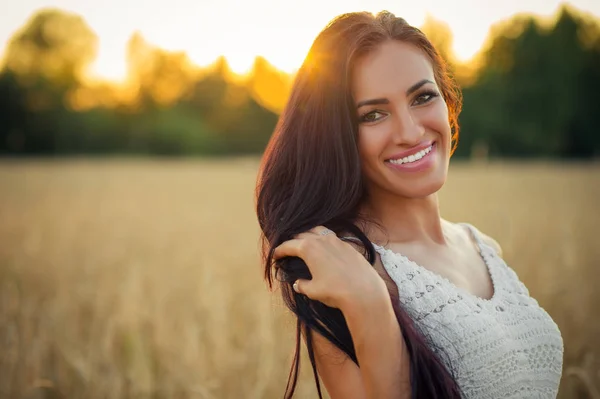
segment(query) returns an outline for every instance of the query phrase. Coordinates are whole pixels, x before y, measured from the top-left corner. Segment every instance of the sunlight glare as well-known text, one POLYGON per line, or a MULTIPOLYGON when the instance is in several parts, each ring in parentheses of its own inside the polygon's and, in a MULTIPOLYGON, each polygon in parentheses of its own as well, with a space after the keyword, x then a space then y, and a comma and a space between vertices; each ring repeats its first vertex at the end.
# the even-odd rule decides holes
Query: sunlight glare
MULTIPOLYGON (((539 15, 551 15, 557 10, 561 0, 505 0, 492 4, 472 0, 409 2, 394 0, 310 0, 296 1, 258 0, 250 3, 237 0, 205 1, 173 0, 173 4, 135 0, 107 0, 103 2, 78 2, 70 0, 46 0, 47 4, 81 14, 99 38, 97 59, 91 65, 88 76, 93 79, 123 81, 127 76, 126 43, 134 31, 139 31, 149 43, 167 51, 186 51, 193 62, 201 67, 211 64, 221 54, 225 56, 233 72, 244 75, 250 71, 256 55, 260 54, 276 67, 287 73, 293 73, 299 68, 313 40, 332 18, 342 13, 363 10, 373 13, 383 10, 388 10, 403 18, 411 25, 421 26, 427 12, 449 25, 453 35, 453 48, 459 61, 468 61, 477 53, 485 42, 491 25, 518 12, 534 12, 539 15)), ((28 13, 33 14, 38 6, 27 2, 16 2, 3 19, 0 15, 0 39, 5 38, 4 46, 0 40, 0 50, 4 49, 12 28, 8 28, 7 20, 24 20, 28 13)), ((568 1, 599 15, 600 6, 588 4, 589 0, 572 0, 568 1)))
POLYGON ((253 65, 255 56, 251 54, 237 52, 233 54, 226 54, 225 57, 230 68, 232 72, 238 75, 246 75, 250 73, 253 65))
POLYGON ((90 66, 90 68, 87 74, 88 78, 92 80, 106 80, 113 81, 116 83, 121 83, 126 79, 127 73, 127 64, 124 53, 122 57, 116 57, 104 48, 100 46, 99 47, 98 55, 96 59, 90 66))

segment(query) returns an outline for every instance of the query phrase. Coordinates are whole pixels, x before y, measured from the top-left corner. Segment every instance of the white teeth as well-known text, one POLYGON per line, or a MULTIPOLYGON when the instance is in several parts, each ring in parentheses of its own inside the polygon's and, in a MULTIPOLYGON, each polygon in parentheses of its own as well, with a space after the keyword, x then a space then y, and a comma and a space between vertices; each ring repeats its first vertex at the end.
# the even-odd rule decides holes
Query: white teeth
POLYGON ((398 164, 411 163, 421 159, 422 158, 432 150, 433 144, 427 148, 409 156, 399 159, 390 159, 389 162, 394 164, 398 164))

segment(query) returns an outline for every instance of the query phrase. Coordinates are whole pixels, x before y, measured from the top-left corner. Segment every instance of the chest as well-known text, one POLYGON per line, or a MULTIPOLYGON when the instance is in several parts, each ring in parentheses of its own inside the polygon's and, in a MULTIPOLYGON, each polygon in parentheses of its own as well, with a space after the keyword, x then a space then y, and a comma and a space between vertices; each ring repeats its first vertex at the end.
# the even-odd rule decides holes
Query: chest
MULTIPOLYGON (((399 255, 407 262, 427 270, 458 289, 476 297, 487 299, 492 298, 495 291, 492 272, 484 257, 475 249, 469 247, 451 254, 437 253, 433 251, 411 247, 401 248, 389 247, 389 251, 399 255)), ((392 294, 399 294, 396 285, 381 261, 375 263, 375 268, 383 279, 392 294)))
POLYGON ((545 398, 556 397, 562 371, 563 345, 560 331, 549 315, 530 297, 522 297, 514 293, 486 301, 476 301, 471 298, 462 298, 458 294, 456 302, 449 304, 440 311, 440 304, 432 303, 427 305, 417 302, 406 305, 436 352, 447 365, 454 370, 459 384, 465 391, 465 398, 495 398, 504 397, 509 392, 517 392, 525 386, 531 390, 509 397, 514 398, 545 398))
POLYGON ((493 398, 504 397, 507 392, 519 392, 524 386, 529 389, 511 398, 555 397, 562 372, 563 343, 559 329, 547 312, 529 294, 527 289, 514 272, 500 259, 488 258, 494 278, 495 293, 489 301, 469 293, 427 269, 406 261, 399 255, 381 251, 382 264, 398 295, 398 299, 443 361, 456 372, 458 383, 465 392, 465 398, 493 398))

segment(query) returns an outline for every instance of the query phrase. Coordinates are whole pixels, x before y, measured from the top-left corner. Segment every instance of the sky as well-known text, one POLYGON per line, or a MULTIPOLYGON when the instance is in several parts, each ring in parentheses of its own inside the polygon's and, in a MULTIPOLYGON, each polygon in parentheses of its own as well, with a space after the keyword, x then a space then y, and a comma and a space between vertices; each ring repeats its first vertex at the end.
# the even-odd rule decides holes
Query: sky
MULTIPOLYGON (((200 65, 207 65, 220 55, 225 55, 234 71, 242 73, 249 69, 256 55, 262 55, 281 70, 292 72, 299 67, 315 37, 331 18, 343 12, 389 10, 416 26, 422 24, 427 14, 448 24, 453 33, 455 52, 459 59, 466 61, 478 51, 484 42, 491 26, 518 13, 531 13, 544 17, 552 16, 563 2, 556 0, 417 0, 410 1, 389 0, 197 0, 0 0, 0 54, 3 54, 8 40, 37 10, 47 7, 54 7, 81 14, 99 38, 98 56, 92 67, 90 77, 118 81, 124 79, 126 71, 125 59, 127 42, 134 32, 138 31, 151 43, 169 50, 185 50, 194 62, 200 65)), ((567 3, 600 18, 600 0, 572 0, 567 3)))

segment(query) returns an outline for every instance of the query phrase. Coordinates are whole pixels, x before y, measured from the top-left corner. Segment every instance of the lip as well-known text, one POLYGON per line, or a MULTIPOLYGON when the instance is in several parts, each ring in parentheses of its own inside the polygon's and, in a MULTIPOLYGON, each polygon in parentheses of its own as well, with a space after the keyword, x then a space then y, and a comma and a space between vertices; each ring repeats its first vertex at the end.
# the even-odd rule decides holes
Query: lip
POLYGON ((391 168, 398 171, 417 172, 425 170, 430 168, 434 165, 435 161, 435 155, 437 151, 437 143, 433 142, 432 150, 421 159, 411 163, 401 164, 395 164, 388 161, 385 162, 386 165, 391 168))
POLYGON ((434 142, 434 140, 431 140, 427 142, 424 142, 408 150, 395 154, 390 157, 386 159, 386 162, 392 159, 399 159, 413 155, 420 151, 425 149, 432 145, 434 142))

